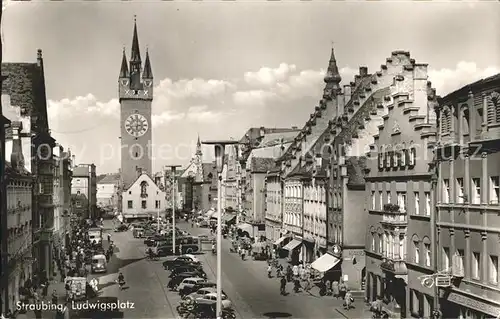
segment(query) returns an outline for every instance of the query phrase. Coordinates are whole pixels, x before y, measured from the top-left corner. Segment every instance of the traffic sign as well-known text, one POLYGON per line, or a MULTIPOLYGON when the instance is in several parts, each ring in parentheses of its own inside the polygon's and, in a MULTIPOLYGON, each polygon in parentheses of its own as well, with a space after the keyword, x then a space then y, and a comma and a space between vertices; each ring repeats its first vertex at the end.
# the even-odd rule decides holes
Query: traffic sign
POLYGON ((432 288, 434 285, 434 278, 431 276, 426 277, 422 278, 421 282, 422 286, 426 287, 427 288, 432 288))
POLYGON ((440 276, 436 276, 435 282, 437 287, 450 287, 451 285, 451 277, 447 275, 438 275, 440 276))

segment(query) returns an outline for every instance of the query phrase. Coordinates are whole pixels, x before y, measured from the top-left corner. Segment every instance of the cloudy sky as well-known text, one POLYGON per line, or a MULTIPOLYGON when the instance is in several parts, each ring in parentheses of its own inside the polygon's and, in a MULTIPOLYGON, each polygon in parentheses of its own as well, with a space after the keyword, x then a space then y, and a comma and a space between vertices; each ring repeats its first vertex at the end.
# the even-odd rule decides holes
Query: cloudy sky
MULTIPOLYGON (((142 56, 149 47, 155 82, 155 99, 153 103, 153 144, 170 145, 173 150, 154 162, 156 170, 166 164, 187 164, 199 132, 202 139, 240 138, 249 127, 279 127, 302 126, 321 96, 323 74, 328 62, 332 40, 335 47, 337 60, 344 82, 350 82, 360 65, 368 66, 370 71, 376 71, 394 49, 408 50, 418 63, 429 63, 429 76, 439 94, 443 95, 469 82, 500 72, 500 7, 495 3, 476 3, 354 2, 350 3, 332 2, 236 2, 232 3, 212 2, 103 2, 66 2, 21 3, 8 4, 3 16, 4 62, 35 62, 37 48, 43 49, 51 129, 58 142, 72 150, 79 163, 96 162, 99 173, 116 171, 119 166, 119 106, 117 98, 118 76, 123 46, 129 58, 134 14, 137 19, 142 56)), ((213 151, 206 149, 207 161, 213 151)))

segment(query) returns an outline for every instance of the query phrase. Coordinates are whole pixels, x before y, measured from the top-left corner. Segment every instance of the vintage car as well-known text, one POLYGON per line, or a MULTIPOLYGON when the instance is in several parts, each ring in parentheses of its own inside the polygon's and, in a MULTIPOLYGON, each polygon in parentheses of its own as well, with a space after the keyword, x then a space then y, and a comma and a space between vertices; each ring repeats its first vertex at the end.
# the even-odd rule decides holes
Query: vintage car
POLYGON ((164 269, 169 270, 175 268, 179 266, 189 265, 196 264, 200 264, 200 262, 195 256, 191 255, 183 255, 181 256, 173 256, 164 261, 162 265, 163 265, 164 269))
POLYGON ((184 289, 178 291, 181 296, 188 295, 199 290, 203 288, 211 288, 215 289, 216 288, 216 284, 215 282, 211 282, 205 281, 206 282, 202 282, 198 283, 191 287, 184 287, 184 289))
POLYGON ((180 290, 185 288, 186 287, 193 286, 198 283, 201 282, 206 281, 206 279, 198 277, 187 277, 189 278, 185 278, 178 286, 179 291, 180 290))

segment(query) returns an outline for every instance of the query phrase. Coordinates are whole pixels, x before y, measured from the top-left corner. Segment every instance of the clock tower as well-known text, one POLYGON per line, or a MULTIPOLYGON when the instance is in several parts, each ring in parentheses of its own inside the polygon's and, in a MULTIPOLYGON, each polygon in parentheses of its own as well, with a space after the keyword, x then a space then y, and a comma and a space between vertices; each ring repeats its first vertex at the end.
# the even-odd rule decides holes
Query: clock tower
POLYGON ((142 64, 136 22, 134 17, 134 27, 130 60, 128 63, 124 48, 118 84, 119 88, 121 143, 121 174, 124 187, 128 187, 138 178, 138 172, 143 172, 152 174, 152 123, 153 77, 149 55, 147 50, 143 69, 142 64))

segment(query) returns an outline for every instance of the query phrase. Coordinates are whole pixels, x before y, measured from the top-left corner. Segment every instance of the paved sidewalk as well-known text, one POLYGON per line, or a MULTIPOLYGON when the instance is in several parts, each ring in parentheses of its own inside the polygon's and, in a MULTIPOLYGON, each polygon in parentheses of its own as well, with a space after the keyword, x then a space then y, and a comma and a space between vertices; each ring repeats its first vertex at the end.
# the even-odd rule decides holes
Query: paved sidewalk
POLYGON ((350 319, 368 319, 372 318, 372 312, 370 311, 368 306, 360 302, 354 304, 356 308, 348 310, 347 310, 342 307, 337 307, 335 310, 341 315, 345 318, 350 319))

